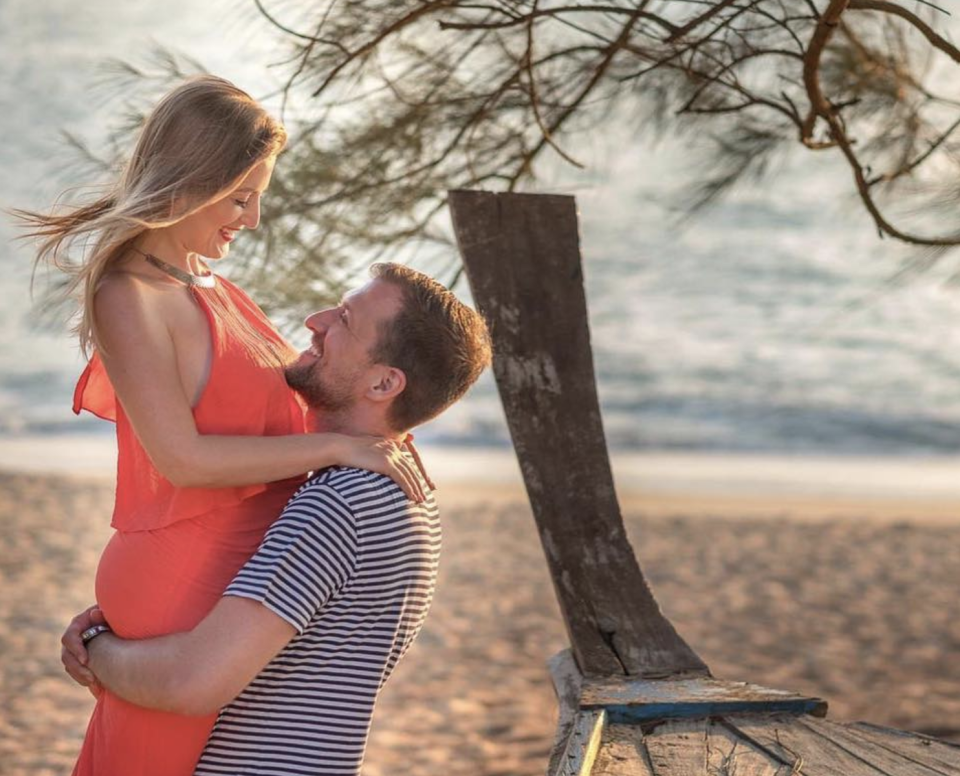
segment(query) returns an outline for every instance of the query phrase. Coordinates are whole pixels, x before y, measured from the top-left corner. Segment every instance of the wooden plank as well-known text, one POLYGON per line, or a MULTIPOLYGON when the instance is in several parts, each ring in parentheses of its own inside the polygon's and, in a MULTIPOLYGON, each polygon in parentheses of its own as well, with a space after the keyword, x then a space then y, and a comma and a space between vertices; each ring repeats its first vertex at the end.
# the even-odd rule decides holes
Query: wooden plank
POLYGON ((650 734, 644 736, 644 744, 655 776, 706 776, 709 757, 707 747, 709 736, 706 719, 669 721, 657 726, 650 734))
POLYGON ((600 745, 606 721, 606 713, 602 711, 585 711, 578 713, 567 741, 565 752, 556 770, 549 772, 558 776, 590 776, 600 745))
POLYGON ((757 716, 666 721, 654 727, 611 723, 606 726, 591 776, 779 776, 960 776, 960 746, 928 737, 862 723, 842 723, 805 716, 765 715, 757 716))
POLYGON ((798 714, 809 713, 825 717, 828 705, 821 699, 803 696, 787 691, 767 688, 747 683, 719 680, 707 677, 679 678, 660 680, 626 680, 614 677, 599 679, 591 678, 584 681, 579 704, 584 708, 606 708, 611 722, 616 723, 634 722, 663 718, 702 717, 734 713, 790 712, 798 714))
POLYGON ((600 748, 590 776, 655 776, 643 740, 643 733, 640 726, 608 724, 605 728, 600 748))
POLYGON ((875 746, 865 745, 861 742, 855 745, 838 723, 806 717, 770 715, 754 717, 750 716, 725 718, 725 722, 745 739, 781 758, 793 761, 795 770, 804 776, 934 776, 930 769, 908 759, 889 757, 890 753, 875 746))
POLYGON ((740 737, 728 727, 715 720, 709 720, 707 727, 709 737, 707 743, 708 760, 704 775, 741 776, 792 776, 790 767, 740 737))
POLYGON ((960 743, 954 742, 949 740, 938 738, 929 734, 892 728, 868 722, 847 723, 851 725, 884 737, 889 736, 896 738, 908 738, 914 741, 920 745, 929 745, 933 744, 955 750, 960 752, 960 743))
POLYGON ((869 753, 871 761, 892 772, 915 774, 919 776, 960 776, 960 746, 925 736, 866 724, 832 723, 824 735, 832 735, 837 742, 855 751, 869 753))
POLYGON ((909 757, 935 768, 942 768, 950 773, 960 774, 960 744, 943 740, 919 733, 903 731, 866 722, 850 723, 850 726, 879 746, 891 747, 909 757))
POLYGON ((644 732, 643 743, 652 764, 653 776, 758 776, 790 776, 790 769, 784 761, 754 745, 720 722, 712 719, 702 718, 686 720, 669 720, 644 732))
MULTIPOLYGON (((784 742, 780 736, 780 731, 788 727, 796 721, 796 715, 765 714, 752 716, 722 717, 718 722, 755 749, 762 752, 787 769, 787 773, 802 776, 822 776, 836 773, 833 771, 822 771, 808 761, 803 747, 799 750, 784 742)), ((855 771, 849 776, 859 776, 862 771, 855 771)))
POLYGON ((689 672, 708 674, 707 667, 661 613, 627 540, 614 488, 597 397, 580 257, 576 203, 570 196, 454 191, 448 194, 454 228, 474 298, 490 325, 494 348, 493 369, 575 658, 584 675, 624 674, 650 677, 689 672))
POLYGON ((579 702, 582 684, 582 677, 570 650, 566 649, 556 654, 547 662, 558 700, 559 713, 554 742, 549 759, 548 774, 555 774, 565 753, 568 740, 580 709, 579 702))

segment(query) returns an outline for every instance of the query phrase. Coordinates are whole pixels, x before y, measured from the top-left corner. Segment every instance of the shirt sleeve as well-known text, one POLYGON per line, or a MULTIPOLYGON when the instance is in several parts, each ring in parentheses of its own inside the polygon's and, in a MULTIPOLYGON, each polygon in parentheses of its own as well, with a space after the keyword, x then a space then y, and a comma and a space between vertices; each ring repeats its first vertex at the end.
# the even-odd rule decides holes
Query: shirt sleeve
POLYGON ((340 494, 328 484, 306 487, 292 499, 268 531, 258 550, 239 572, 224 593, 258 601, 303 633, 313 615, 324 607, 355 574, 357 563, 358 545, 355 515, 340 494))

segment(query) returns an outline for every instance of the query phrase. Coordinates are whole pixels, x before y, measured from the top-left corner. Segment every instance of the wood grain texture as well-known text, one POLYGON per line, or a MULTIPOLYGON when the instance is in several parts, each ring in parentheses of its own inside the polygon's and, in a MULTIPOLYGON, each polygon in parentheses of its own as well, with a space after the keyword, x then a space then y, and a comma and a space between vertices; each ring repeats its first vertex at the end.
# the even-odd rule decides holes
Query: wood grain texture
POLYGON ((643 742, 643 733, 638 726, 628 725, 608 724, 604 731, 601 746, 590 776, 655 776, 643 742))
POLYGON ((960 744, 934 738, 924 735, 861 722, 848 725, 849 729, 855 732, 879 748, 893 749, 905 757, 927 766, 934 770, 939 769, 954 776, 960 776, 960 744))
POLYGON ((826 715, 827 705, 824 700, 799 695, 788 691, 767 688, 748 683, 719 680, 708 677, 674 678, 659 680, 627 680, 612 677, 584 680, 579 703, 584 708, 606 708, 611 722, 620 723, 664 718, 703 717, 732 713, 791 712, 799 714, 808 713, 822 717, 826 715))
MULTIPOLYGON (((886 745, 880 745, 854 726, 805 716, 765 715, 757 717, 745 716, 730 717, 725 720, 740 736, 777 757, 793 763, 797 772, 806 776, 958 776, 960 769, 956 764, 926 764, 912 754, 909 734, 905 734, 898 744, 894 736, 890 736, 886 745)), ((953 748, 945 745, 939 753, 953 748)))
POLYGON ((708 773, 709 755, 707 743, 709 738, 707 718, 666 722, 657 726, 651 734, 644 737, 644 744, 654 771, 655 776, 704 776, 708 773))
POLYGON ((738 736, 724 725, 711 719, 707 725, 707 768, 705 773, 714 776, 791 776, 790 768, 738 736))
POLYGON ((653 725, 607 724, 591 776, 960 776, 960 749, 957 745, 924 736, 869 725, 834 722, 805 715, 765 714, 672 720, 653 725))
POLYGON ((864 726, 826 722, 801 718, 798 722, 815 730, 833 745, 843 749, 855 757, 868 761, 877 769, 884 772, 922 776, 960 776, 960 748, 948 743, 920 737, 900 731, 893 731, 884 737, 864 726))
POLYGON ((449 198, 455 232, 475 302, 489 322, 494 346, 494 373, 575 658, 584 675, 668 676, 684 672, 708 674, 707 667, 663 616, 641 572, 625 532, 614 488, 597 397, 581 265, 576 207, 573 197, 452 191, 449 198))
POLYGON ((643 734, 642 744, 652 765, 653 776, 791 776, 791 767, 782 760, 745 740, 720 720, 711 717, 692 720, 673 720, 657 725, 643 734))
POLYGON ((558 701, 558 719, 555 737, 549 759, 548 774, 555 774, 566 751, 567 743, 580 709, 580 697, 582 686, 582 677, 570 650, 566 649, 556 654, 547 662, 558 701))
POLYGON ((606 713, 602 711, 583 711, 578 713, 567 741, 565 752, 559 763, 556 771, 550 771, 556 776, 590 776, 599 750, 606 722, 606 713))

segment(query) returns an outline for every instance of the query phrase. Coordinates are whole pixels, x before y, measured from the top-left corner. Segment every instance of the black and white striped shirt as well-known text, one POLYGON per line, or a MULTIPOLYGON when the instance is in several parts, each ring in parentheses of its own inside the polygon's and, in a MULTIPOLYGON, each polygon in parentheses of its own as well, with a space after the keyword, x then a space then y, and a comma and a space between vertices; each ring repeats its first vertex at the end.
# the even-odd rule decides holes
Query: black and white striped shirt
POLYGON ((388 677, 418 634, 432 600, 440 552, 441 530, 436 504, 431 494, 423 505, 410 502, 396 484, 384 476, 358 469, 335 467, 319 473, 295 494, 258 549, 224 593, 259 601, 296 628, 297 634, 236 699, 222 710, 197 767, 195 774, 326 775, 359 774, 376 698, 388 677))

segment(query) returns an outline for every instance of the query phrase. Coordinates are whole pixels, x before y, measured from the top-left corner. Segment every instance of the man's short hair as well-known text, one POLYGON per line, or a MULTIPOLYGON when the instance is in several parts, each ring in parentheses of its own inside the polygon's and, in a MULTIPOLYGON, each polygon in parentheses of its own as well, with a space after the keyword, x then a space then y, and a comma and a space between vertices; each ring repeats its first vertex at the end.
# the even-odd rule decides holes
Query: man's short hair
POLYGON ((369 353, 373 362, 398 368, 406 374, 406 387, 391 405, 388 421, 395 432, 410 429, 434 417, 463 396, 491 361, 491 347, 488 329, 481 315, 463 303, 439 282, 420 272, 396 263, 376 263, 370 269, 371 277, 397 285, 402 295, 401 308, 392 320, 381 324, 377 343, 369 353))

